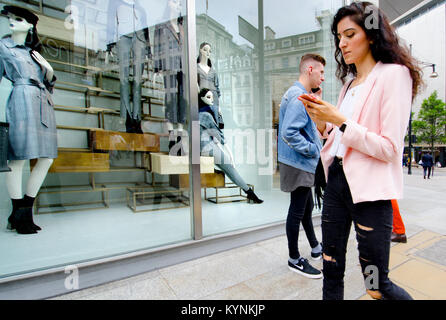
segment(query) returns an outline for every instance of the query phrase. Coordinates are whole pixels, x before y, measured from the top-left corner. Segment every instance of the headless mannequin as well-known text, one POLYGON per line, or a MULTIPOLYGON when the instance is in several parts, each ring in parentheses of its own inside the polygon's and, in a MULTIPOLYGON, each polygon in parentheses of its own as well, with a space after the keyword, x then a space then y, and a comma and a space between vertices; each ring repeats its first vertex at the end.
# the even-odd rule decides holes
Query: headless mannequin
MULTIPOLYGON (((23 199, 22 184, 23 168, 26 160, 11 160, 7 163, 11 170, 10 172, 6 173, 6 185, 11 199, 13 203, 13 209, 14 211, 15 201, 23 199)), ((30 175, 26 188, 25 198, 27 198, 33 202, 46 176, 49 169, 53 163, 53 159, 45 158, 39 158, 30 175)), ((17 21, 17 17, 13 14, 9 14, 9 20, 12 33, 11 38, 16 44, 24 46, 28 31, 34 26, 22 18, 23 21, 17 21)), ((33 51, 33 57, 40 65, 43 70, 46 70, 46 77, 50 82, 53 78, 54 72, 52 67, 49 64, 38 52, 33 51)), ((32 217, 31 215, 32 228, 27 228, 20 230, 24 232, 17 231, 20 233, 34 233, 42 229, 32 222, 32 217)), ((14 226, 9 226, 10 228, 14 228, 14 226)))
MULTIPOLYGON (((169 152, 173 147, 174 154, 171 155, 176 155, 176 150, 178 149, 178 155, 182 154, 180 148, 175 147, 175 144, 179 143, 181 138, 183 135, 183 128, 184 128, 182 123, 176 123, 177 134, 174 134, 174 123, 167 121, 165 124, 165 129, 169 134, 169 152), (175 136, 178 137, 176 141, 174 140, 175 136)), ((180 28, 178 24, 178 18, 181 14, 181 0, 169 0, 168 3, 170 24, 175 32, 178 33, 180 32, 180 28)), ((162 70, 158 73, 162 75, 162 70)))
MULTIPOLYGON (((136 35, 137 30, 142 27, 134 20, 139 18, 135 16, 135 10, 138 10, 138 1, 132 0, 123 0, 117 7, 115 2, 110 2, 109 11, 115 13, 115 20, 118 20, 116 28, 117 39, 113 39, 114 42, 108 43, 105 58, 105 63, 109 64, 109 57, 113 57, 112 48, 116 47, 119 64, 119 68, 121 100, 120 113, 122 119, 125 119, 126 133, 142 133, 140 113, 141 113, 141 89, 143 69, 143 61, 147 56, 146 49, 142 47, 148 45, 141 40, 142 35, 136 35), (133 30, 135 34, 131 35, 122 35, 122 30, 119 31, 120 19, 127 15, 133 18, 133 30), (130 85, 129 80, 132 69, 133 71, 133 86, 130 85), (128 10, 133 10, 133 12, 128 12, 128 10), (134 59, 129 59, 131 55, 134 59), (134 39, 141 39, 139 41, 134 39)), ((125 30, 129 27, 130 21, 124 21, 121 27, 125 30)), ((108 25, 110 29, 116 27, 108 25)))

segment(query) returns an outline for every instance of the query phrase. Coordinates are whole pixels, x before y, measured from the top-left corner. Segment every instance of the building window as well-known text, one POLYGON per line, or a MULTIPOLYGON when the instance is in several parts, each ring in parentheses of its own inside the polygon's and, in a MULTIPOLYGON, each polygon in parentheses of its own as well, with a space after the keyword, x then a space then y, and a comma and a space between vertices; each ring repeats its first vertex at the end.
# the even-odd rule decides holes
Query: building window
POLYGON ((288 68, 289 66, 289 58, 287 57, 283 57, 282 60, 282 67, 284 68, 288 68))
POLYGON ((264 67, 266 71, 272 70, 271 69, 271 60, 266 60, 265 63, 264 67))
POLYGON ((245 75, 244 80, 244 86, 249 86, 250 84, 250 79, 249 75, 245 75))
POLYGON ((241 104, 241 93, 237 93, 236 104, 241 104))
POLYGON ((249 93, 245 93, 245 99, 244 103, 246 104, 250 104, 251 103, 250 98, 250 94, 249 93))
POLYGON ((274 50, 275 48, 275 42, 271 42, 269 43, 265 43, 264 47, 265 51, 274 50))
POLYGON ((286 39, 288 40, 283 40, 282 43, 282 48, 286 48, 291 47, 292 42, 291 39, 286 39))
POLYGON ((299 45, 303 45, 315 42, 315 36, 313 35, 309 35, 307 36, 299 37, 299 45))

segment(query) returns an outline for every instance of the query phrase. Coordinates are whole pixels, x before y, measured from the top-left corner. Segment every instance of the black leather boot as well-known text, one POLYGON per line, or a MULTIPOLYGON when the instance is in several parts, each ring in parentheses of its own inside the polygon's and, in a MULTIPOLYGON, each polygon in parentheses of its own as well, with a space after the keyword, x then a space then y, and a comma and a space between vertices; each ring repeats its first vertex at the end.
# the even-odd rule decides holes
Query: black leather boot
POLYGON ((23 206, 25 209, 26 210, 25 219, 33 229, 37 231, 41 230, 41 227, 40 227, 34 223, 33 218, 33 206, 35 199, 34 197, 30 197, 27 195, 25 195, 23 201, 23 206))
POLYGON ((126 133, 134 133, 133 119, 130 116, 128 112, 126 114, 126 124, 125 122, 126 128, 126 133))
POLYGON ((17 210, 18 210, 23 199, 11 199, 12 203, 12 212, 10 216, 8 218, 8 222, 7 229, 11 230, 15 230, 16 229, 17 221, 18 221, 17 210))
POLYGON ((252 203, 263 203, 263 200, 259 199, 251 188, 249 190, 245 191, 246 195, 247 193, 248 203, 254 202, 252 203))
POLYGON ((28 216, 28 210, 24 206, 24 199, 16 199, 18 200, 13 199, 13 211, 8 219, 8 224, 7 228, 11 230, 16 230, 20 234, 32 234, 37 233, 36 229, 31 223, 28 216))

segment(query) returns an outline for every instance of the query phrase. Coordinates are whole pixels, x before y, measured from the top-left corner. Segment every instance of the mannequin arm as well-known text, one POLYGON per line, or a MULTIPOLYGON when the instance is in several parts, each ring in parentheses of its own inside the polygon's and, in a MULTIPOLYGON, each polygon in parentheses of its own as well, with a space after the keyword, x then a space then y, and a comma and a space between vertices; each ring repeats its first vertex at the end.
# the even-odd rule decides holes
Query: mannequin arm
POLYGON ((32 51, 32 55, 34 58, 40 65, 43 70, 45 70, 46 77, 49 82, 53 81, 54 70, 53 69, 49 63, 37 52, 36 51, 32 51))

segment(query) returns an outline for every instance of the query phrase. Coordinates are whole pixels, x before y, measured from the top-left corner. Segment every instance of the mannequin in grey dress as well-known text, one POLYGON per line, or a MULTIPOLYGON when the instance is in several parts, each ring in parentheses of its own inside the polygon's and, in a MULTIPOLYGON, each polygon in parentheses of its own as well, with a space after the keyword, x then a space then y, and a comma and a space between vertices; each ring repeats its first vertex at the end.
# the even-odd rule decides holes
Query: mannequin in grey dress
POLYGON ((53 69, 47 61, 38 53, 40 44, 38 40, 36 26, 38 17, 28 10, 13 6, 4 6, 2 13, 8 15, 11 32, 11 36, 0 40, 0 67, 2 76, 12 81, 14 85, 6 108, 6 118, 10 125, 8 158, 11 171, 6 174, 6 184, 12 203, 12 212, 8 219, 8 229, 15 230, 21 234, 37 233, 41 228, 33 223, 32 209, 35 198, 57 154, 57 143, 56 124, 51 95, 55 80, 53 69), (38 158, 37 162, 31 173, 27 183, 25 196, 22 192, 22 180, 25 161, 38 158))

